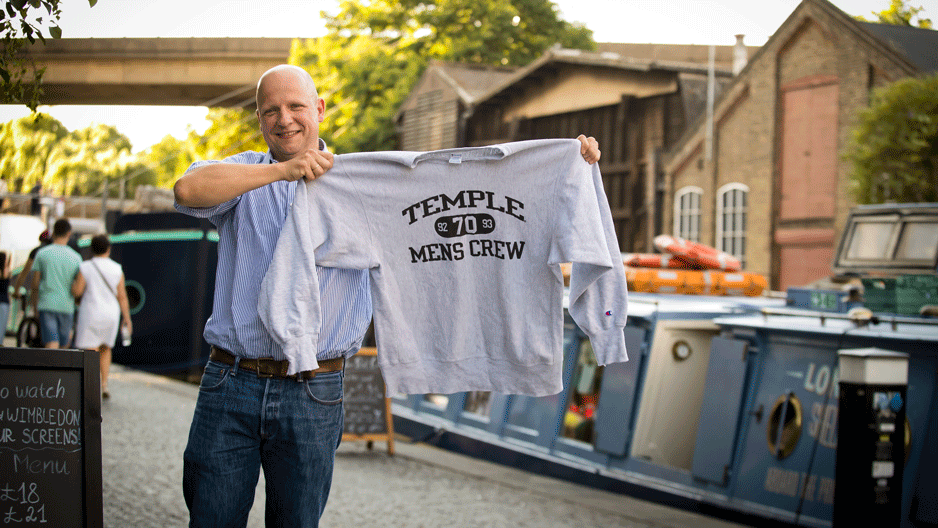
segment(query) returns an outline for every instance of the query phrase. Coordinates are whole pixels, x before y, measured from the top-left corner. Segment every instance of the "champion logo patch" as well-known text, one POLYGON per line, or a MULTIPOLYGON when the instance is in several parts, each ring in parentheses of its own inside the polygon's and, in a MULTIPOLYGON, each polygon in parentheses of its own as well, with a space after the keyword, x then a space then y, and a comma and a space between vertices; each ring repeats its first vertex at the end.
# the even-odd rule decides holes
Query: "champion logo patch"
POLYGON ((612 312, 610 311, 606 311, 605 314, 607 316, 612 316, 612 312))

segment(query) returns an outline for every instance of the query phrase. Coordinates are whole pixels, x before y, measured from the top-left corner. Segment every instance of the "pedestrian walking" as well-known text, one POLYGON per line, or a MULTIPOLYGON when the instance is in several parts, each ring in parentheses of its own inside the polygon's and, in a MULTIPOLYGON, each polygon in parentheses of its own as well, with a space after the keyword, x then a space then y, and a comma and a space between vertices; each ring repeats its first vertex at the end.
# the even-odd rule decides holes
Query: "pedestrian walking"
POLYGON ((132 332, 132 325, 122 266, 110 258, 111 246, 107 235, 95 235, 91 240, 92 258, 81 263, 71 287, 72 295, 76 298, 81 298, 76 318, 74 348, 100 351, 100 369, 102 398, 109 398, 108 378, 111 362, 112 350, 120 328, 125 335, 130 336, 132 332))
POLYGON ((31 301, 34 305, 34 313, 38 314, 43 345, 46 348, 60 348, 69 344, 74 321, 75 299, 71 291, 71 286, 82 260, 80 254, 67 245, 72 231, 70 221, 61 217, 53 224, 52 243, 37 252, 33 266, 34 271, 31 301))

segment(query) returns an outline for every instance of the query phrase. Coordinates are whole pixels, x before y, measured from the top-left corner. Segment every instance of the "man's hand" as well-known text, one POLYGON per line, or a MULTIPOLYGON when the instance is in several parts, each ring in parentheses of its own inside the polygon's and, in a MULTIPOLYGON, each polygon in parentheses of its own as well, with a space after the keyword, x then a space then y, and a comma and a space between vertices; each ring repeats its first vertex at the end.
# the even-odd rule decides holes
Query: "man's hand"
POLYGON ((601 154, 597 140, 593 137, 587 137, 581 134, 577 138, 582 142, 581 150, 581 154, 587 163, 592 164, 600 160, 601 154))
POLYGON ((281 163, 285 171, 285 175, 284 179, 288 181, 296 181, 303 177, 308 181, 312 181, 316 179, 332 168, 333 164, 334 158, 332 153, 315 149, 310 149, 305 154, 299 155, 290 160, 281 163))

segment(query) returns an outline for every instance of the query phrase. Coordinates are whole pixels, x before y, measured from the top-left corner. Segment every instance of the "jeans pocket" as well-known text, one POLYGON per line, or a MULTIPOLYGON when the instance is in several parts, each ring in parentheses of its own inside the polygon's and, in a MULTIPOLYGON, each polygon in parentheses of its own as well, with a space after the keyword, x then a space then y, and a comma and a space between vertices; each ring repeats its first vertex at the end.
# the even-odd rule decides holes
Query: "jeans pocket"
POLYGON ((231 370, 230 368, 223 368, 213 364, 211 362, 206 365, 200 384, 200 390, 205 391, 217 390, 223 386, 229 377, 231 370))
POLYGON ((343 381, 344 375, 343 371, 333 372, 320 374, 312 379, 305 381, 306 392, 310 399, 320 404, 327 405, 336 405, 342 403, 343 397, 343 381))

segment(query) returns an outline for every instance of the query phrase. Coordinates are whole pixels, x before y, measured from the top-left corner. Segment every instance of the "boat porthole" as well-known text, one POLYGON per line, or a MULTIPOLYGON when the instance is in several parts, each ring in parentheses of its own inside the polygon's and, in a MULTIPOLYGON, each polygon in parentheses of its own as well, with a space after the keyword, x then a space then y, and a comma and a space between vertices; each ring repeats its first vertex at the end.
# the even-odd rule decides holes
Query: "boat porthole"
POLYGON ((792 454, 801 436, 803 421, 803 415, 801 402, 794 393, 788 393, 780 396, 773 405, 767 421, 767 443, 770 452, 779 459, 785 458, 792 454))
POLYGON ((146 296, 143 287, 139 282, 132 280, 125 280, 125 288, 127 295, 130 312, 131 316, 139 312, 145 304, 146 296))
POLYGON ((692 349, 688 342, 684 340, 678 340, 673 344, 672 349, 672 353, 676 361, 683 361, 689 358, 692 353, 692 349))

